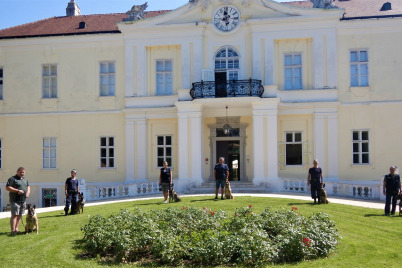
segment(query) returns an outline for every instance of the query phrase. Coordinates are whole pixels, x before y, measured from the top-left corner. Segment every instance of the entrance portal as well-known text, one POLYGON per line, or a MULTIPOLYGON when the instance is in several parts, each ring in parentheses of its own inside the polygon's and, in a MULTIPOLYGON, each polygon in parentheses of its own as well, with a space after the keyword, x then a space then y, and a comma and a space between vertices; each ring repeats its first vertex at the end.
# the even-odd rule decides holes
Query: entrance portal
POLYGON ((240 160, 241 162, 240 153, 240 141, 238 140, 218 140, 220 141, 216 141, 216 157, 217 161, 220 157, 224 157, 225 161, 229 168, 229 180, 232 181, 240 181, 240 160))

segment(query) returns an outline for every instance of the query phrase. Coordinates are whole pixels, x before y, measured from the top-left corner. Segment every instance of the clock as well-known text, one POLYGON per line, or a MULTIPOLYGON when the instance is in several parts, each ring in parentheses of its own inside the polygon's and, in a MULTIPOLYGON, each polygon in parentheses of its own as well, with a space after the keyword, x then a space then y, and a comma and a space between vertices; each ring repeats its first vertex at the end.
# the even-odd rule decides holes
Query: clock
POLYGON ((229 32, 236 28, 239 24, 240 20, 240 14, 238 10, 235 7, 231 6, 223 6, 215 11, 213 17, 213 23, 217 29, 223 32, 229 32))

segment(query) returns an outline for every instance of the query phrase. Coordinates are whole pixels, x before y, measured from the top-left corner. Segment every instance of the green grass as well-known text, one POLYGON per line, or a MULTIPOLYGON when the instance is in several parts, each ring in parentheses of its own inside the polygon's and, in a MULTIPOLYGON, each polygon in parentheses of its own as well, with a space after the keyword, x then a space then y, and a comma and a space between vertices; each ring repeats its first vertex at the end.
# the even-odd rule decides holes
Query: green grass
MULTIPOLYGON (((304 215, 309 215, 314 212, 322 211, 330 215, 331 219, 335 221, 338 229, 342 237, 336 251, 328 258, 293 264, 279 265, 285 267, 292 266, 305 267, 400 267, 402 256, 402 217, 382 217, 383 210, 362 208, 336 204, 320 205, 314 205, 310 202, 298 200, 257 197, 237 197, 233 200, 223 200, 216 201, 210 196, 200 196, 196 197, 184 197, 182 202, 171 204, 162 204, 162 198, 97 206, 85 207, 83 215, 63 217, 64 211, 44 213, 38 214, 41 233, 37 234, 10 236, 9 219, 0 219, 0 263, 2 267, 101 267, 106 265, 95 259, 82 259, 80 255, 79 242, 83 235, 80 228, 88 222, 88 216, 100 214, 105 216, 118 212, 121 208, 131 209, 139 206, 142 210, 161 209, 171 206, 176 207, 189 206, 202 208, 206 207, 213 210, 225 210, 233 213, 236 208, 252 205, 255 212, 259 213, 268 206, 274 209, 297 207, 299 212, 304 215)), ((20 231, 24 228, 21 224, 20 231)))

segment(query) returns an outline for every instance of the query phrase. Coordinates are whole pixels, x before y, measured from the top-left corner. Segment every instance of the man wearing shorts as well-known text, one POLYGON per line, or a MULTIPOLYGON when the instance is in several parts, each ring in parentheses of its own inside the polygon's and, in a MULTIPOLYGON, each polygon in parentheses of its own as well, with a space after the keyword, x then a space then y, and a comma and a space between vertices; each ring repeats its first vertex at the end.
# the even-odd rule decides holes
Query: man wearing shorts
POLYGON ((222 157, 219 158, 219 163, 216 164, 214 170, 214 180, 216 183, 215 196, 216 194, 215 199, 218 199, 219 187, 221 187, 221 199, 223 200, 224 191, 226 180, 228 180, 229 174, 229 170, 228 166, 224 163, 224 158, 222 157))
POLYGON ((23 214, 25 214, 26 204, 26 198, 29 198, 30 192, 30 187, 28 182, 25 178, 25 170, 23 167, 19 167, 17 171, 15 176, 10 177, 6 185, 6 190, 9 191, 9 200, 11 207, 11 216, 10 220, 11 234, 13 236, 19 232, 19 225, 23 214))

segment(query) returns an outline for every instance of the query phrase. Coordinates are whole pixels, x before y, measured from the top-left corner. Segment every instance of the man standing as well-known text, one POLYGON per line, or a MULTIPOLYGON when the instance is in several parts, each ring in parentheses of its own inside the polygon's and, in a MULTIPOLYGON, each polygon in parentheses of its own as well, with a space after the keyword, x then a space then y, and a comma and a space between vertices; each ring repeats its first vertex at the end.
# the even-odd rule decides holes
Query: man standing
POLYGON ((323 183, 323 179, 322 170, 318 165, 318 161, 316 158, 313 162, 313 167, 309 169, 309 171, 307 181, 307 186, 311 184, 311 196, 315 203, 317 202, 316 200, 318 197, 318 203, 320 203, 319 195, 319 191, 321 187, 321 183, 323 183))
POLYGON ((26 198, 29 198, 30 192, 30 187, 28 182, 25 178, 25 168, 19 167, 16 173, 16 175, 8 179, 6 186, 6 190, 10 192, 9 195, 9 200, 11 207, 11 216, 10 220, 11 234, 13 237, 17 233, 19 233, 19 226, 22 215, 25 213, 26 207, 26 198))
POLYGON ((219 163, 216 164, 214 170, 214 180, 216 183, 215 196, 216 194, 215 199, 218 199, 219 187, 220 185, 221 189, 221 198, 223 201, 224 190, 226 181, 228 180, 229 174, 229 170, 228 166, 224 163, 224 158, 222 157, 219 158, 219 163))
POLYGON ((64 209, 66 217, 68 214, 69 208, 71 203, 71 210, 70 215, 75 215, 76 213, 76 206, 79 189, 79 183, 76 177, 77 170, 73 169, 72 171, 71 169, 71 177, 66 179, 65 186, 66 204, 64 209))
POLYGON ((401 182, 400 177, 397 173, 396 175, 395 172, 397 167, 395 166, 391 166, 390 169, 390 174, 384 176, 383 185, 383 194, 386 195, 385 212, 385 216, 389 216, 390 212, 391 198, 392 200, 392 210, 391 212, 392 216, 395 216, 396 205, 397 201, 397 196, 402 187, 401 186, 401 182))

